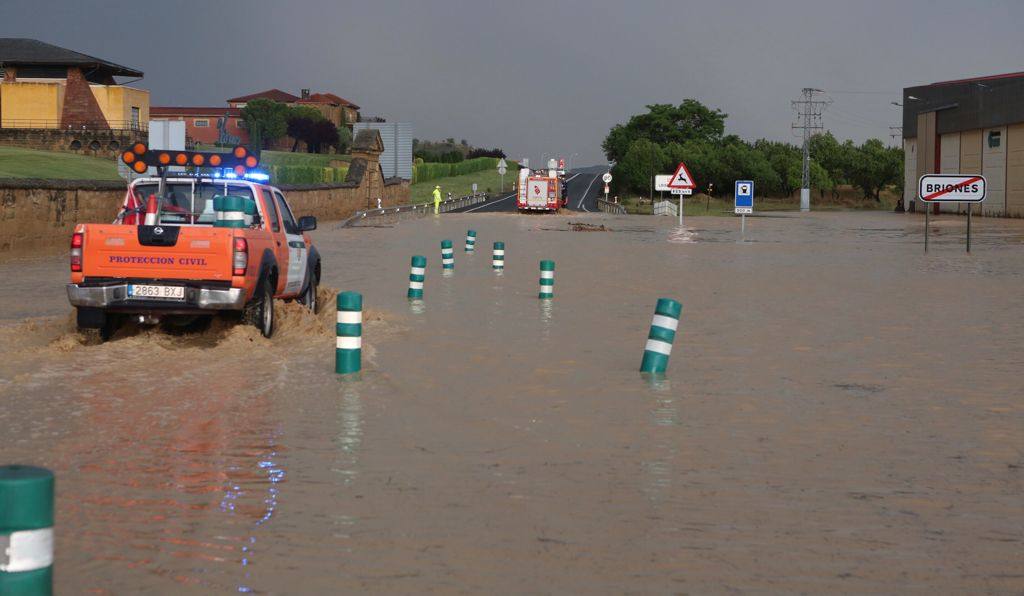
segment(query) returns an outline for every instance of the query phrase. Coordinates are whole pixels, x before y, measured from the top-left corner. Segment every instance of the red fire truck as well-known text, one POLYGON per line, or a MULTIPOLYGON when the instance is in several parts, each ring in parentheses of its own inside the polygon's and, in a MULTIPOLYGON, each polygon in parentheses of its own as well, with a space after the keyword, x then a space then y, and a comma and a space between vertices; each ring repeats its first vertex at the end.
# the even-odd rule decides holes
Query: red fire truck
POLYGON ((556 212, 565 205, 566 200, 565 191, 565 182, 552 171, 531 173, 527 168, 520 171, 520 178, 517 199, 517 205, 520 212, 531 211, 543 211, 556 212))

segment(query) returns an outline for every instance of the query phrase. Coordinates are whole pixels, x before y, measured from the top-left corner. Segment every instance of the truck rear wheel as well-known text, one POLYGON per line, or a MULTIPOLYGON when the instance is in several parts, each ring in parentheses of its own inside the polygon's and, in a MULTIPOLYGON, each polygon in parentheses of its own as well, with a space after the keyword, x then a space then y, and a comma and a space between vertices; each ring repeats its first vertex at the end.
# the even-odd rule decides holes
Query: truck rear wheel
POLYGON ((110 313, 97 308, 77 307, 76 318, 77 327, 80 332, 86 332, 89 330, 95 330, 98 334, 100 340, 104 342, 110 339, 120 327, 122 323, 122 317, 116 314, 110 313))
POLYGON ((245 321, 253 325, 258 328, 264 337, 269 338, 272 336, 274 328, 274 313, 273 294, 271 290, 271 283, 265 279, 257 288, 255 298, 245 307, 245 321))

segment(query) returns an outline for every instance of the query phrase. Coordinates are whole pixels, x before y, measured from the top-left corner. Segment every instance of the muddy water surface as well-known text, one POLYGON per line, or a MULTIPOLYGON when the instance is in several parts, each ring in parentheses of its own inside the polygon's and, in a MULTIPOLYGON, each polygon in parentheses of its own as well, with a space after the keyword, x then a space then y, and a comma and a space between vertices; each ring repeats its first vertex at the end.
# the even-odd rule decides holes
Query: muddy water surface
POLYGON ((921 219, 890 214, 834 214, 749 219, 744 243, 732 218, 690 218, 681 232, 667 218, 541 217, 466 214, 367 228, 316 232, 325 261, 325 287, 362 291, 366 308, 364 372, 344 381, 333 374, 333 312, 310 315, 296 305, 281 305, 279 331, 272 341, 221 320, 199 334, 128 328, 108 344, 95 345, 72 330, 63 292, 63 259, 1 263, 0 344, 0 460, 50 466, 58 476, 57 587, 62 593, 187 592, 331 593, 344 592, 792 592, 1018 592, 1024 589, 1024 402, 1024 224, 976 219, 975 253, 962 254, 962 221, 938 220, 931 254, 921 254, 921 219), (662 295, 680 299, 684 311, 667 378, 645 380, 636 372, 655 300, 662 295), (404 298, 412 254, 429 257, 424 302, 413 305, 404 298), (536 299, 539 259, 556 260, 555 301, 536 299), (456 270, 446 278, 440 270, 440 240, 456 241, 456 270), (506 241, 506 270, 499 276, 489 269, 494 240, 506 241), (605 224, 611 232, 571 232, 568 221, 605 224), (463 239, 467 228, 478 230, 477 255, 463 253, 463 239))

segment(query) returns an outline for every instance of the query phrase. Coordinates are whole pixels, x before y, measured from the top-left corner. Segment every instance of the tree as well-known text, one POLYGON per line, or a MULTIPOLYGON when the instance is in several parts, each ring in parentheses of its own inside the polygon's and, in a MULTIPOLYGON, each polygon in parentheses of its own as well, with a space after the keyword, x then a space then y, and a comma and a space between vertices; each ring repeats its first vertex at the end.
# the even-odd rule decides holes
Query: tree
POLYGON ((901 149, 886 147, 880 139, 870 139, 856 149, 855 160, 849 172, 849 180, 863 191, 865 197, 871 197, 880 203, 880 192, 887 186, 901 183, 903 176, 903 153, 901 149))
POLYGON ((337 153, 342 154, 347 153, 352 141, 352 135, 350 130, 345 126, 344 126, 337 129, 338 135, 338 139, 334 146, 337 153))
POLYGON ((661 147, 646 139, 639 139, 634 141, 613 169, 616 182, 625 188, 641 194, 648 193, 652 181, 652 175, 661 173, 667 158, 661 147))
POLYGON ((626 125, 617 125, 612 128, 602 145, 608 160, 619 161, 629 149, 634 141, 643 138, 662 146, 672 143, 684 143, 691 140, 715 141, 721 138, 724 132, 724 122, 728 115, 716 109, 708 108, 695 99, 687 99, 677 106, 669 104, 654 104, 646 106, 648 113, 632 116, 626 125))
POLYGON ((290 110, 286 104, 267 99, 261 98, 247 103, 246 107, 242 108, 241 113, 250 136, 250 144, 257 150, 261 149, 271 142, 287 134, 287 118, 290 110))
POLYGON ((310 128, 308 137, 305 139, 309 153, 320 153, 323 148, 337 145, 339 141, 339 133, 338 129, 333 122, 325 119, 314 122, 310 128))

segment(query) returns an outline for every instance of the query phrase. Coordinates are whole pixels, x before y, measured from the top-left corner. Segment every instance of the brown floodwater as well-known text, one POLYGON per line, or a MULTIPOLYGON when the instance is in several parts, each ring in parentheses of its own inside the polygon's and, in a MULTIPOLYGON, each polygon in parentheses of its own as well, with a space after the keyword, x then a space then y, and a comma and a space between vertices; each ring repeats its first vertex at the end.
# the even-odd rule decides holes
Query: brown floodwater
POLYGON ((931 253, 923 254, 921 217, 883 213, 819 213, 748 218, 746 242, 732 218, 689 218, 684 232, 670 218, 467 214, 343 230, 324 227, 314 235, 324 257, 323 313, 313 316, 294 304, 281 305, 278 334, 271 340, 222 320, 195 334, 129 328, 100 346, 74 332, 63 288, 67 276, 65 258, 7 261, 0 271, 0 462, 38 464, 57 472, 56 582, 59 593, 631 592, 911 592, 1021 593, 1024 586, 1024 222, 976 218, 973 254, 963 254, 963 220, 936 218, 931 253), (364 371, 348 380, 333 374, 333 290, 356 290, 365 295, 364 371), (656 298, 678 299, 684 307, 667 377, 643 378, 637 371, 656 298), (411 255, 428 256, 425 300, 411 305, 405 297, 411 255), (537 300, 538 260, 556 260, 554 301, 537 300), (497 239, 506 242, 506 270, 499 276, 490 269, 490 248, 497 239), (455 241, 456 271, 441 275, 440 240, 455 241), (467 227, 479 231, 476 255, 462 252, 467 227), (608 231, 570 231, 569 222, 604 224, 608 231))

